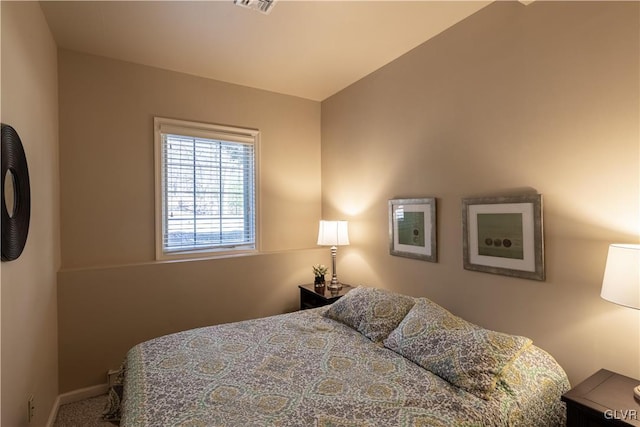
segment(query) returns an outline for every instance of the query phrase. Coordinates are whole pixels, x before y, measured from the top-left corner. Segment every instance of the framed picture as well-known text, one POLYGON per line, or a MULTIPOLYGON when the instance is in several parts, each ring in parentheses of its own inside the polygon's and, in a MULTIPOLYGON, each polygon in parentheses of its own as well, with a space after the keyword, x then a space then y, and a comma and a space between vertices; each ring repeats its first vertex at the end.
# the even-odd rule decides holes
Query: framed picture
POLYGON ((390 251, 391 255, 413 258, 437 263, 436 224, 436 198, 420 198, 418 199, 397 199, 389 200, 389 231, 390 251))
POLYGON ((463 263, 465 269, 535 280, 545 281, 542 206, 542 194, 499 197, 462 198, 463 238, 463 263))

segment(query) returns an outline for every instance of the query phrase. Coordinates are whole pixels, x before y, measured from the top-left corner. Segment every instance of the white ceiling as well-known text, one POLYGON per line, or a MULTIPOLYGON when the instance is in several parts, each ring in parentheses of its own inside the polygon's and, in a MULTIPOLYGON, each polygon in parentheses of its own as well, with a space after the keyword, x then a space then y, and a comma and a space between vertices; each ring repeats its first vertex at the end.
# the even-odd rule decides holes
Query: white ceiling
POLYGON ((268 15, 234 5, 232 0, 203 1, 43 1, 41 5, 57 44, 64 48, 301 97, 321 101, 393 60, 487 5, 492 1, 386 1, 278 0, 268 15))

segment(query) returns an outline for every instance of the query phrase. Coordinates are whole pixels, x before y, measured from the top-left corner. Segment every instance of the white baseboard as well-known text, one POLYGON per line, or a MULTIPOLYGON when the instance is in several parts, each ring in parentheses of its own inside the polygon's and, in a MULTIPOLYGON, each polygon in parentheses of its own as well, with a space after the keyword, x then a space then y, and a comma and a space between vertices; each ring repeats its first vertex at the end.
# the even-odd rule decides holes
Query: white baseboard
POLYGON ((100 384, 68 392, 57 396, 47 422, 46 427, 53 427, 60 406, 66 404, 75 402, 105 394, 108 392, 108 384, 100 384))

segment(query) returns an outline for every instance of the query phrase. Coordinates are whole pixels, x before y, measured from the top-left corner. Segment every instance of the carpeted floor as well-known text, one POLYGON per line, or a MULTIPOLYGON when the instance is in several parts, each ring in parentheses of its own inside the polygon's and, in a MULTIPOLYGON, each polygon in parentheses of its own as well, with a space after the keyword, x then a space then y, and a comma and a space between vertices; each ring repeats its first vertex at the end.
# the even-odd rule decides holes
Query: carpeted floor
POLYGON ((61 405, 58 411, 57 417, 54 423, 54 427, 114 427, 114 425, 108 422, 102 421, 101 416, 107 401, 107 395, 103 395, 96 397, 87 399, 77 402, 61 405))

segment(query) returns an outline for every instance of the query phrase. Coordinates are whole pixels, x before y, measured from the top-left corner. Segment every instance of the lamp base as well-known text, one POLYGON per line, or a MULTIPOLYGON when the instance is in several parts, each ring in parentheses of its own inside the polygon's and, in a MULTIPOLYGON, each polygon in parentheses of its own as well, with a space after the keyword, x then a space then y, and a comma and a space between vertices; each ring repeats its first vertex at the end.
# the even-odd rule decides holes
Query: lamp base
POLYGON ((342 289, 342 284, 337 280, 336 263, 337 249, 336 245, 331 247, 332 267, 332 277, 330 282, 327 286, 327 289, 331 291, 332 293, 336 293, 342 289))
POLYGON ((342 285, 341 283, 331 283, 327 285, 327 288, 332 291, 337 291, 341 290, 343 286, 342 285))

